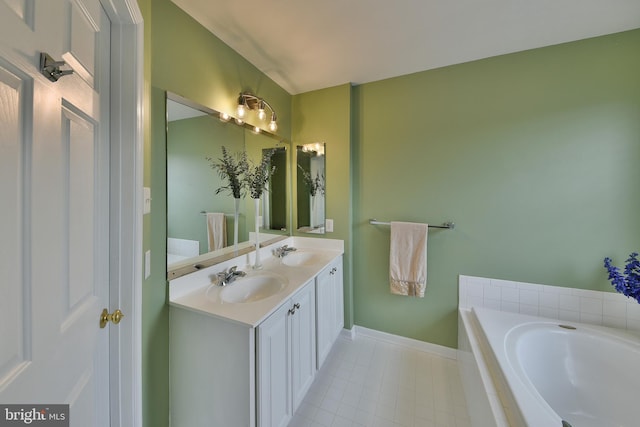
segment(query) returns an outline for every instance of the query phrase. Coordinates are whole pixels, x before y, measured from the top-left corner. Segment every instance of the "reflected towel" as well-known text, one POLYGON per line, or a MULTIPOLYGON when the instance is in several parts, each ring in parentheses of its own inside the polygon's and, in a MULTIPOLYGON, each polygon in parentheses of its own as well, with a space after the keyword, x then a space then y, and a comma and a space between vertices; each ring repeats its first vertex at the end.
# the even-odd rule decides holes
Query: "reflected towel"
POLYGON ((426 289, 427 267, 427 245, 428 225, 419 223, 397 222, 391 222, 390 261, 390 287, 391 293, 401 295, 423 297, 426 289))
POLYGON ((211 251, 224 248, 226 245, 226 221, 224 213, 207 213, 207 227, 208 247, 208 251, 211 251))

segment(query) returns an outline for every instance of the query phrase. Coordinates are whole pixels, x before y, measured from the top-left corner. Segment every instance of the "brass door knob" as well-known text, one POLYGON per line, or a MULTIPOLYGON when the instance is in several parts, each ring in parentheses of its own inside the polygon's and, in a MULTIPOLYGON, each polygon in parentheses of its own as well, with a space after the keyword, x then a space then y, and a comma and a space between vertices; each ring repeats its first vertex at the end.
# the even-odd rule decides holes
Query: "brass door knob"
POLYGON ((108 322, 110 321, 115 324, 117 324, 123 319, 124 315, 120 309, 116 309, 111 315, 106 308, 102 312, 100 318, 100 328, 105 328, 108 322))

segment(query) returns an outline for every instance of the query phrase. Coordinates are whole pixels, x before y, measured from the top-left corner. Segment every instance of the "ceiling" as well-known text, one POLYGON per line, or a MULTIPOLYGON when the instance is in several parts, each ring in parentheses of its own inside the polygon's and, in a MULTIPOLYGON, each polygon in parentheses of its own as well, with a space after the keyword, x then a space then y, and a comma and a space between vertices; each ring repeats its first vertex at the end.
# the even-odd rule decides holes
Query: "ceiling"
POLYGON ((499 55, 640 28, 640 0, 323 0, 319 1, 299 0, 231 0, 171 0, 292 95, 346 83, 359 84, 499 55))

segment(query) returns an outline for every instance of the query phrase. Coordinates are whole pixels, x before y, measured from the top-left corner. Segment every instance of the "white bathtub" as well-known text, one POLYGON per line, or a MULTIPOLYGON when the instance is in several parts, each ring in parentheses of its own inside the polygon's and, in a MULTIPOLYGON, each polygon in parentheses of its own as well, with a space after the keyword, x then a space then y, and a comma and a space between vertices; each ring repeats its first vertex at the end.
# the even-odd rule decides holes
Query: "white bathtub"
POLYGON ((464 331, 471 343, 475 342, 476 362, 485 365, 491 373, 491 379, 502 408, 493 408, 493 414, 497 419, 489 422, 485 419, 473 422, 474 426, 501 425, 536 427, 637 427, 639 423, 638 411, 640 403, 637 398, 640 391, 640 338, 623 331, 601 327, 473 307, 472 312, 460 313, 464 331), (500 419, 499 409, 503 409, 504 418, 500 419))

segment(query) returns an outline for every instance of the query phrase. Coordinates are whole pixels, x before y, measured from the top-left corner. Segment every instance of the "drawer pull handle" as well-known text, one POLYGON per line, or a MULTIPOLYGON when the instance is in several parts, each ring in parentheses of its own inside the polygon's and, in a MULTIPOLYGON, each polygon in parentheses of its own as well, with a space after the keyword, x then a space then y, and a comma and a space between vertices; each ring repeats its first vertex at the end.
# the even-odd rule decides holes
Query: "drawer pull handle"
POLYGON ((291 315, 295 314, 296 310, 300 308, 300 303, 295 303, 292 308, 288 310, 288 314, 291 315))

